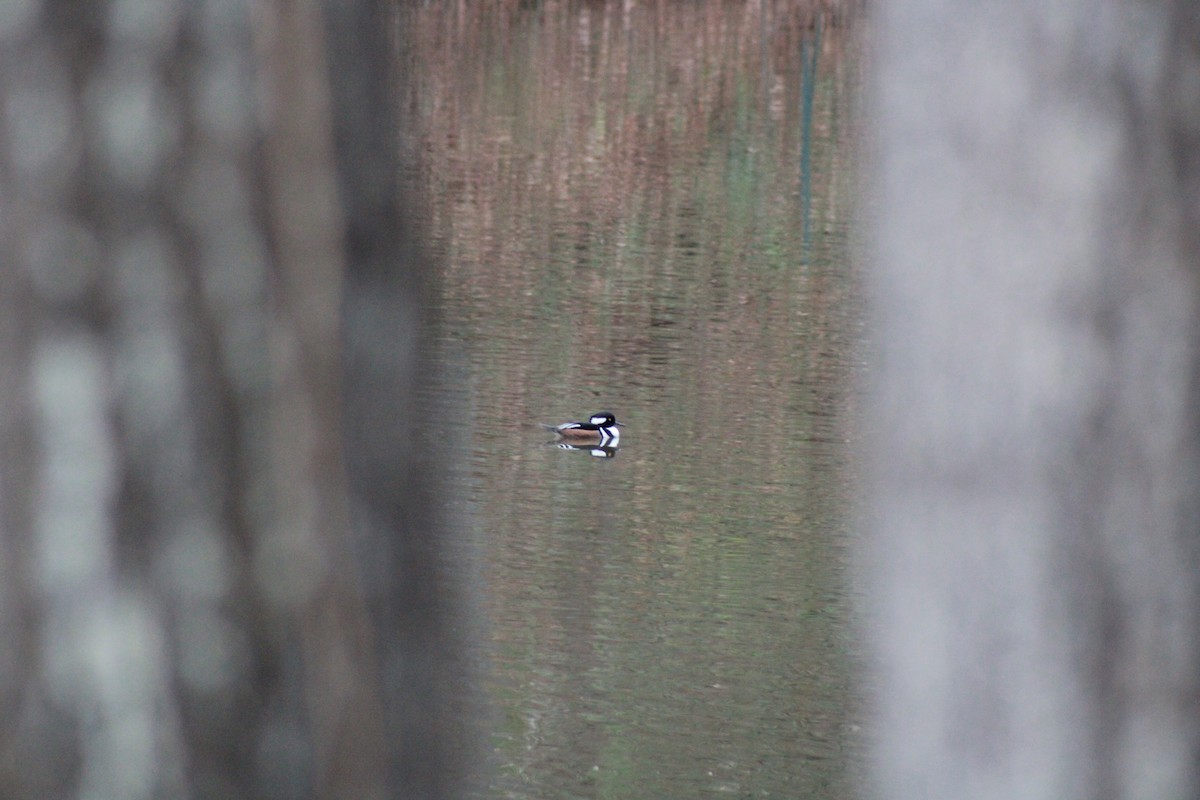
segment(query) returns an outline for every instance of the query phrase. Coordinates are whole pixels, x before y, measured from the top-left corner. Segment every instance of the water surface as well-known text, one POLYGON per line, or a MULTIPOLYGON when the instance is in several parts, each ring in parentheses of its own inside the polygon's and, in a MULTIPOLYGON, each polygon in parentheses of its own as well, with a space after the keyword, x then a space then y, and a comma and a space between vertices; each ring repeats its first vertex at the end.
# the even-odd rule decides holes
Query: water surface
POLYGON ((848 255, 852 109, 860 78, 851 20, 807 3, 587 4, 433 6, 410 10, 410 149, 420 154, 432 249, 440 269, 435 347, 448 378, 430 402, 465 426, 446 442, 459 466, 454 501, 476 540, 490 657, 484 690, 493 709, 488 797, 545 798, 849 797, 856 762, 855 689, 847 591, 851 441, 859 318, 857 285, 848 255), (538 423, 582 417, 608 408, 624 422, 620 451, 607 460, 550 446, 538 423))

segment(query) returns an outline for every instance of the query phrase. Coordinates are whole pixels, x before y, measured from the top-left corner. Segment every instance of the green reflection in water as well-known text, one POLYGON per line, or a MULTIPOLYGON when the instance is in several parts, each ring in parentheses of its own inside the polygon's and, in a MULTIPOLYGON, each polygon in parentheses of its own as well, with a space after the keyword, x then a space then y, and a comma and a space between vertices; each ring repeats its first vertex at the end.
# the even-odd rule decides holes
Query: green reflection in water
MULTIPOLYGON (((848 251, 850 109, 859 78, 851 20, 803 3, 546 5, 521 10, 501 3, 410 9, 405 17, 413 72, 409 145, 423 153, 428 228, 443 269, 438 315, 439 356, 467 385, 462 420, 471 430, 460 491, 482 538, 492 653, 488 690, 495 706, 495 771, 487 795, 532 798, 849 797, 855 764, 853 660, 845 582, 858 306, 848 251), (626 423, 618 456, 608 461, 547 447, 535 423, 582 417, 609 407, 626 423)), ((449 408, 459 395, 431 398, 449 408)))

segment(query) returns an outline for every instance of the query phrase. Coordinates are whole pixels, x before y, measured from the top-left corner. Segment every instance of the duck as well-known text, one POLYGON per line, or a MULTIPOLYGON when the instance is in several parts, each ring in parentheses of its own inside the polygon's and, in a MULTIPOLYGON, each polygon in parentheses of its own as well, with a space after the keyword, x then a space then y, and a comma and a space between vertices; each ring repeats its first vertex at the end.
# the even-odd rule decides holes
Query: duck
POLYGON ((604 411, 592 414, 587 422, 570 421, 555 425, 543 425, 546 429, 554 431, 565 442, 581 444, 595 444, 604 447, 614 447, 618 445, 620 436, 618 428, 623 426, 616 419, 612 412, 604 411))

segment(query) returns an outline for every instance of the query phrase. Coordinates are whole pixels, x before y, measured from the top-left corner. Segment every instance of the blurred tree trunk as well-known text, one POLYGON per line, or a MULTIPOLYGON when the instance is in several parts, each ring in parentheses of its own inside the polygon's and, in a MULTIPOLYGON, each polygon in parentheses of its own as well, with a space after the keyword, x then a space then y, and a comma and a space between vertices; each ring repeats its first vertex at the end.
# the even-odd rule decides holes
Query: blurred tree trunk
POLYGON ((873 597, 872 640, 880 664, 875 796, 905 798, 1186 798, 1200 792, 1200 338, 1200 7, 1189 0, 969 3, 910 0, 878 6, 874 107, 878 148, 872 287, 878 357, 873 403, 874 517, 866 587, 873 597))
POLYGON ((432 529, 430 473, 408 435, 416 425, 420 265, 399 220, 386 8, 377 3, 306 3, 122 2, 12 4, 0 11, 0 247, 7 260, 0 272, 0 591, 0 700, 0 797, 439 797, 454 791, 442 706, 450 651, 432 529))

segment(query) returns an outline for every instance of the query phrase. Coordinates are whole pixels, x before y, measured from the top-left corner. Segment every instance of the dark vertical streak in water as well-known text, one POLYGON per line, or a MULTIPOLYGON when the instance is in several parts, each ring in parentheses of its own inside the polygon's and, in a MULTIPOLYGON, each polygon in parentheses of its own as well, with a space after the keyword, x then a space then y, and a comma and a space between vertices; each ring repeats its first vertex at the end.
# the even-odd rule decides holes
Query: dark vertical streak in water
POLYGON ((801 59, 802 71, 802 109, 800 179, 800 190, 802 225, 802 252, 806 260, 811 246, 811 160, 813 116, 817 70, 817 61, 820 51, 820 18, 814 21, 814 30, 811 41, 808 36, 803 39, 801 59))

